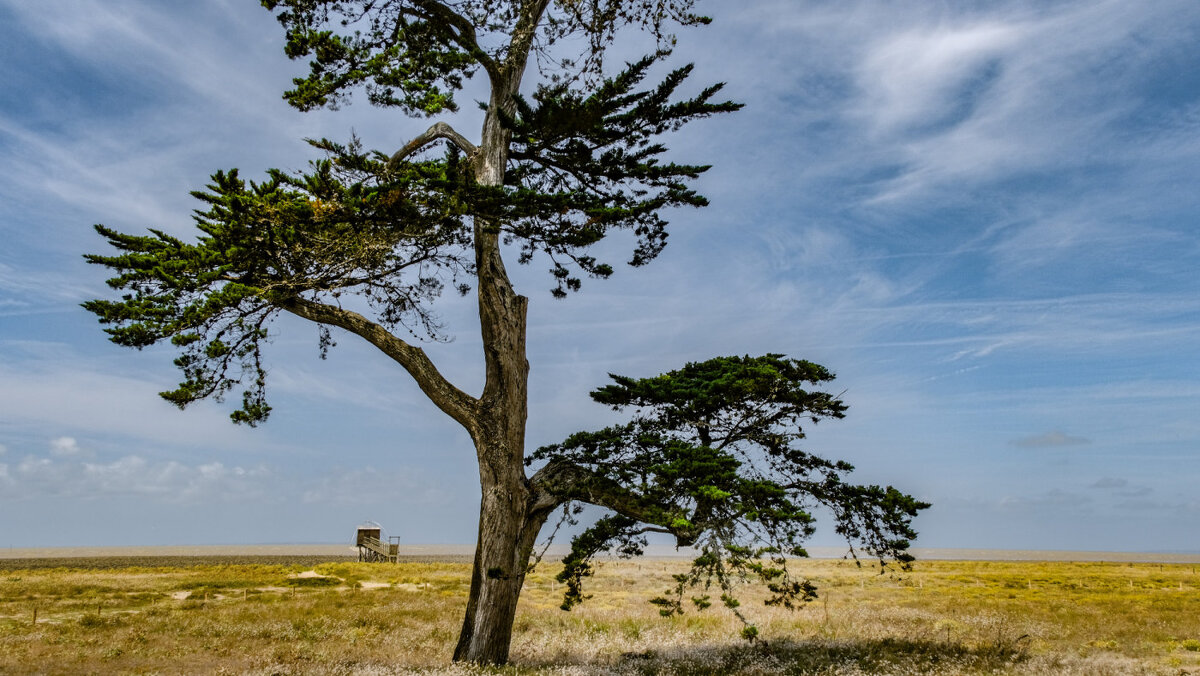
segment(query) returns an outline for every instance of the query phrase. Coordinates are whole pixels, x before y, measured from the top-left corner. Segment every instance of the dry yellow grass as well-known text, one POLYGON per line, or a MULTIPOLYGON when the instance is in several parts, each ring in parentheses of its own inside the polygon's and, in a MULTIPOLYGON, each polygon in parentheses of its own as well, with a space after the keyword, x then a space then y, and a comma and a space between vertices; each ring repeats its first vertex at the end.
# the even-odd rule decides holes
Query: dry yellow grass
POLYGON ((743 607, 760 628, 764 641, 752 646, 737 638, 740 624, 720 607, 665 619, 646 600, 667 588, 670 574, 687 565, 681 560, 603 561, 589 589, 595 597, 568 614, 558 610, 562 590, 553 580, 555 565, 546 563, 529 577, 515 629, 511 667, 491 670, 449 664, 470 573, 465 563, 410 562, 398 564, 317 563, 316 572, 342 580, 291 577, 314 563, 222 564, 70 568, 6 567, 0 571, 0 674, 102 674, 394 674, 398 673, 713 674, 1200 674, 1200 575, 1192 565, 920 561, 912 573, 879 575, 878 568, 828 560, 798 562, 796 566, 819 583, 822 598, 795 613, 761 606, 748 587, 743 607))

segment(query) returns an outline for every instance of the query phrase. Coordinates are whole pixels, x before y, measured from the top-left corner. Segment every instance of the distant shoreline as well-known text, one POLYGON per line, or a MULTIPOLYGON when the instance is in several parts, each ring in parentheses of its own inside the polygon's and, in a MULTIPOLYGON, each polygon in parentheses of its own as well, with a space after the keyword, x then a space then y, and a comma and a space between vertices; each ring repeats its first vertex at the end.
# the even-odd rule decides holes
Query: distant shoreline
MULTIPOLYGON (((357 550, 351 544, 270 544, 242 545, 225 545, 86 547, 0 548, 0 559, 32 559, 130 557, 296 557, 304 556, 327 557, 353 557, 357 550)), ((1025 561, 1123 562, 1140 563, 1200 563, 1200 552, 1132 552, 919 548, 913 548, 912 553, 920 560, 1025 561)), ((436 544, 400 544, 401 558, 427 559, 470 560, 474 552, 474 545, 436 544)), ((693 555, 689 551, 654 545, 647 548, 646 556, 653 558, 684 558, 693 555)), ((812 558, 823 559, 841 558, 849 553, 844 547, 811 547, 807 549, 812 558)), ((557 558, 566 554, 568 546, 553 545, 547 553, 548 557, 557 558)))

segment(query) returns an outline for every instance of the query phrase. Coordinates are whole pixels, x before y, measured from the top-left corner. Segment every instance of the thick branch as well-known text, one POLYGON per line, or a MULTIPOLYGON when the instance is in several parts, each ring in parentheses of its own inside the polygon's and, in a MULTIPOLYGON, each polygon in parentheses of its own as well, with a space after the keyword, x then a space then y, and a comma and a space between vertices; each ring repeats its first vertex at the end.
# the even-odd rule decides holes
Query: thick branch
POLYGON ((675 536, 680 546, 689 546, 695 539, 697 533, 675 528, 662 523, 666 514, 661 504, 647 499, 629 490, 613 479, 595 474, 579 466, 565 460, 552 460, 531 477, 530 484, 533 491, 530 512, 549 511, 566 502, 574 500, 606 508, 641 523, 660 527, 648 531, 668 533, 675 536))
POLYGON ((530 49, 532 48, 538 26, 550 0, 530 0, 524 7, 513 30, 505 65, 511 73, 523 71, 530 49))
POLYGON ((363 337, 405 368, 432 402, 471 432, 477 425, 477 400, 456 387, 443 376, 422 349, 409 344, 393 335, 382 327, 355 312, 298 297, 294 297, 279 303, 280 307, 300 317, 323 324, 337 326, 363 337))
POLYGON ((477 150, 476 146, 445 122, 437 122, 422 134, 415 138, 390 157, 388 164, 390 168, 435 140, 442 139, 450 140, 468 155, 472 155, 477 150))
POLYGON ((493 83, 498 82, 500 74, 496 63, 479 45, 475 26, 471 21, 454 11, 438 0, 414 0, 414 4, 454 28, 454 38, 456 42, 475 58, 480 65, 488 74, 493 83))

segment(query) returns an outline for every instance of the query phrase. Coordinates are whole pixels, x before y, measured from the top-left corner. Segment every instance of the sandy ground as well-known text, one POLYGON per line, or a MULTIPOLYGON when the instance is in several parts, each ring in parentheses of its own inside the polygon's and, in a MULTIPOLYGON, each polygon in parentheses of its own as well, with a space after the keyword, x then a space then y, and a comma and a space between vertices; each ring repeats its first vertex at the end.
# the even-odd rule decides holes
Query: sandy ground
MULTIPOLYGON (((171 556, 175 557, 282 556, 356 556, 357 549, 350 544, 269 544, 265 545, 204 545, 182 546, 91 547, 0 548, 0 559, 22 559, 171 556)), ((913 552, 919 560, 1074 561, 1200 563, 1200 552, 1175 553, 1023 550, 960 549, 913 548, 913 552)), ((473 545, 435 544, 400 544, 401 558, 469 560, 474 551, 473 545)), ((689 557, 692 553, 667 546, 652 546, 647 548, 646 555, 655 558, 689 557)), ((847 553, 845 548, 829 547, 809 547, 809 554, 815 558, 840 558, 847 553)), ((565 544, 552 546, 546 555, 551 558, 561 557, 568 550, 565 544)))

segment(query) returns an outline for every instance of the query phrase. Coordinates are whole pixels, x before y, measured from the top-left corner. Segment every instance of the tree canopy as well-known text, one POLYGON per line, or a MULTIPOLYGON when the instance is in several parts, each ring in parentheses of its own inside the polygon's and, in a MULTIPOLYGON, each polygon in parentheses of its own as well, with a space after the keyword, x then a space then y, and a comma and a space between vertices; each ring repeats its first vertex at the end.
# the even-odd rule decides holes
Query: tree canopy
MULTIPOLYGON (((833 380, 833 374, 818 364, 770 354, 757 357, 723 357, 695 363, 648 379, 611 375, 613 383, 592 391, 592 399, 617 411, 633 411, 628 422, 597 431, 572 434, 563 443, 541 447, 526 461, 547 463, 533 478, 562 500, 603 506, 612 512, 576 537, 558 580, 566 583, 564 610, 583 601, 582 582, 592 571, 590 558, 610 548, 628 556, 642 553, 647 533, 670 533, 679 546, 694 547, 698 554, 689 573, 680 574, 670 594, 654 599, 664 615, 683 613, 686 589, 716 587, 722 602, 744 620, 735 593, 735 582, 754 576, 766 584, 771 593, 766 603, 788 607, 815 598, 816 589, 809 581, 795 578, 788 569, 788 558, 807 556, 802 543, 815 532, 814 507, 823 507, 833 515, 835 532, 872 555, 906 564, 913 559, 907 550, 915 535, 910 521, 928 505, 893 488, 847 484, 844 477, 854 469, 848 462, 828 460, 799 448, 806 424, 843 416, 846 406, 835 396, 814 388, 833 380)), ((711 604, 710 595, 692 596, 692 606, 702 609, 711 604)), ((747 636, 754 636, 754 627, 747 622, 747 636)))
MULTIPOLYGON (((208 207, 194 215, 201 237, 189 243, 155 229, 148 235, 127 235, 99 225, 95 227, 121 254, 85 256, 87 260, 119 272, 108 285, 129 292, 119 300, 94 300, 83 304, 106 324, 113 343, 140 348, 167 339, 183 352, 175 362, 185 377, 179 388, 162 395, 180 407, 243 386, 241 407, 232 413, 234 421, 255 424, 268 417, 262 349, 272 315, 287 310, 322 322, 323 307, 339 307, 352 295, 363 300, 374 324, 431 339, 444 335, 432 303, 448 285, 465 294, 470 290, 476 268, 472 229, 477 220, 520 248, 518 261, 529 264, 539 252, 549 258, 555 297, 581 288, 581 274, 608 278, 614 268, 587 251, 613 230, 632 230, 637 241, 628 263, 640 267, 656 257, 667 241, 665 207, 706 205, 707 201, 686 184, 709 167, 659 162, 667 148, 657 138, 689 121, 741 107, 736 103, 711 101, 721 86, 710 86, 691 98, 672 98, 692 68, 672 70, 657 87, 635 90, 659 57, 648 57, 631 64, 587 94, 565 83, 539 87, 530 102, 517 97, 515 113, 501 118, 512 136, 509 166, 502 186, 481 185, 471 175, 469 161, 476 148, 463 138, 440 157, 413 159, 411 155, 442 130, 438 127, 394 154, 364 151, 357 139, 345 145, 325 139, 311 143, 327 154, 299 176, 273 169, 263 182, 245 181, 236 170, 216 172, 206 190, 192 193, 208 207)), ((322 328, 322 351, 331 343, 326 329, 322 328)))
POLYGON ((456 94, 467 80, 481 70, 495 87, 522 71, 531 53, 551 83, 598 78, 604 71, 606 49, 620 28, 632 26, 651 32, 663 51, 675 44, 669 26, 705 24, 711 20, 691 12, 695 0, 469 0, 262 0, 262 5, 275 13, 286 34, 285 54, 294 59, 310 58, 308 76, 294 79, 295 88, 285 92, 286 101, 301 110, 340 105, 361 85, 372 104, 398 108, 411 115, 432 115, 457 109, 456 94))

